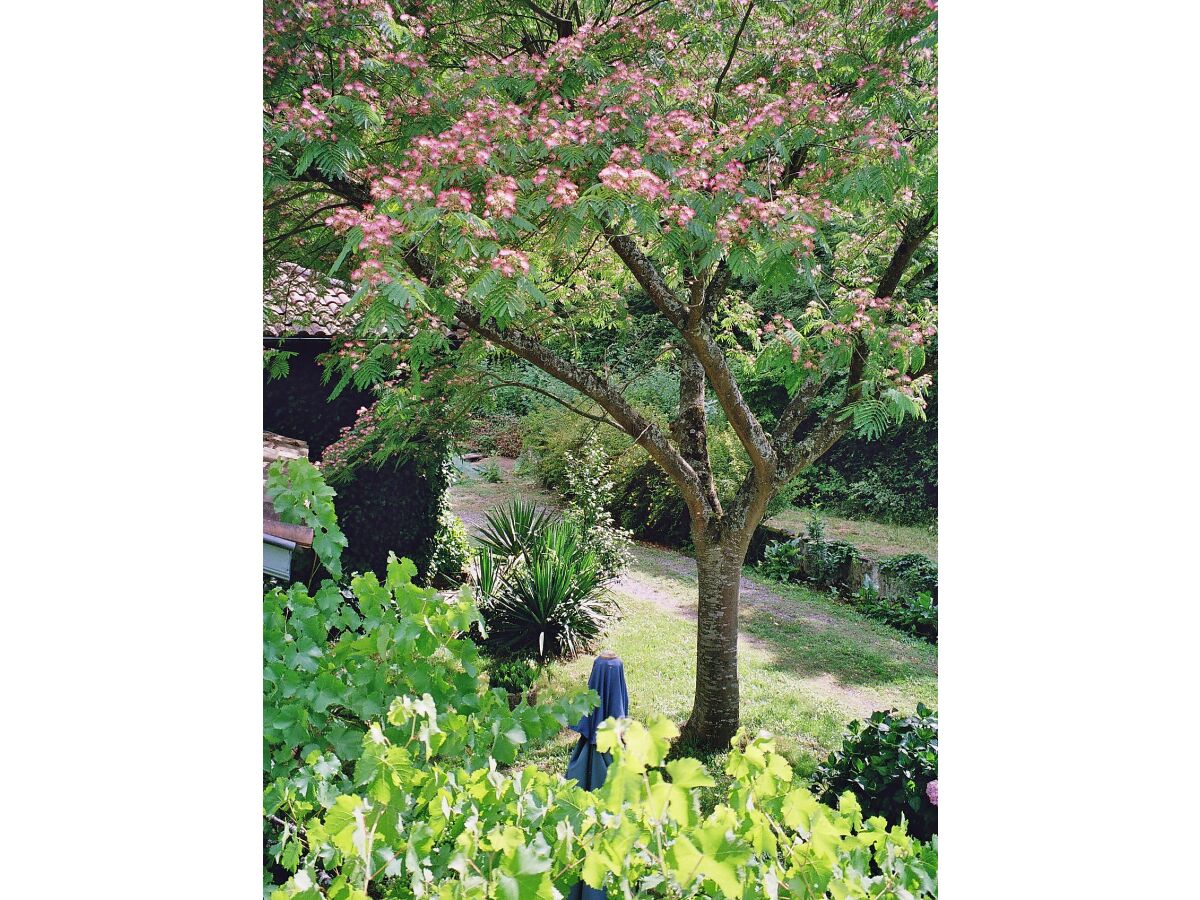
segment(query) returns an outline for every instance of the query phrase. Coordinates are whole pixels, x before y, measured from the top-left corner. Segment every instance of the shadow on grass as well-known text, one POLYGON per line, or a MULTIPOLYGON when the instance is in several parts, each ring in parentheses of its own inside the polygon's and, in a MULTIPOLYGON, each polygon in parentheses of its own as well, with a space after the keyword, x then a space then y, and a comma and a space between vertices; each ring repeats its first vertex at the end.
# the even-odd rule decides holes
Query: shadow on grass
MULTIPOLYGON (((931 645, 869 619, 849 607, 803 586, 777 584, 744 576, 739 615, 741 631, 773 656, 772 665, 793 674, 810 678, 828 675, 843 684, 869 688, 890 688, 921 681, 936 682, 936 649, 931 645)), ((636 573, 640 581, 651 584, 677 612, 694 623, 697 598, 697 585, 693 561, 677 554, 639 546, 636 573)))
POLYGON ((872 688, 884 688, 925 680, 936 682, 936 654, 913 641, 897 636, 872 634, 874 623, 836 622, 829 626, 818 625, 807 619, 789 620, 776 618, 769 612, 751 607, 743 610, 740 619, 742 631, 769 646, 773 657, 772 665, 797 675, 812 677, 828 674, 843 684, 872 688))

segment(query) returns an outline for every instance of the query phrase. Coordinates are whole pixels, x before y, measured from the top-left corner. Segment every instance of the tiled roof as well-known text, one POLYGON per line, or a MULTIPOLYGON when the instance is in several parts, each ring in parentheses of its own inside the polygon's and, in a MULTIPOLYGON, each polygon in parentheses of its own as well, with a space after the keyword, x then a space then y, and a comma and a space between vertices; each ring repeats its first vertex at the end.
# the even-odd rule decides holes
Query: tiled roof
POLYGON ((358 317, 344 314, 343 309, 352 297, 352 286, 291 263, 283 263, 278 267, 276 275, 264 293, 264 335, 274 337, 306 336, 313 337, 331 337, 351 334, 358 317))
POLYGON ((263 436, 263 477, 264 487, 263 510, 263 533, 292 541, 303 547, 311 547, 314 531, 309 527, 285 523, 280 520, 271 501, 266 496, 266 480, 268 467, 273 462, 280 459, 308 458, 308 445, 303 441, 264 431, 263 436))

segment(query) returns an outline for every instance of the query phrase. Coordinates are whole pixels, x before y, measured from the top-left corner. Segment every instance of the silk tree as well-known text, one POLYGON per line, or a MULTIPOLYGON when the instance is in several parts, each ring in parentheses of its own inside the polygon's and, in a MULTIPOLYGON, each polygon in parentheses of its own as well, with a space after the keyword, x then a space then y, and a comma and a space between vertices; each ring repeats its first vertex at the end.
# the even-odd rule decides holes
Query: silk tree
MULTIPOLYGON (((285 258, 351 277, 362 332, 395 338, 412 376, 384 391, 363 430, 377 438, 430 411, 443 418, 454 393, 478 388, 474 366, 499 347, 571 388, 580 401, 572 409, 629 435, 673 481, 688 507, 698 572, 696 695, 685 733, 697 743, 722 747, 739 725, 737 638, 740 575, 750 540, 774 495, 852 429, 869 436, 923 410, 935 363, 926 347, 936 328, 936 161, 935 10, 927 3, 632 2, 390 4, 381 0, 325 0, 301 7, 275 2, 266 6, 265 150, 267 266, 285 258), (629 289, 643 292, 672 335, 665 359, 679 379, 676 409, 667 418, 639 406, 617 378, 572 353, 574 336, 608 329, 619 339, 629 289), (721 496, 707 447, 716 403, 751 463, 740 487, 721 496), (783 386, 787 400, 768 417, 745 399, 747 372, 783 386)), ((386 382, 390 371, 366 343, 346 347, 344 377, 360 384, 386 382)))

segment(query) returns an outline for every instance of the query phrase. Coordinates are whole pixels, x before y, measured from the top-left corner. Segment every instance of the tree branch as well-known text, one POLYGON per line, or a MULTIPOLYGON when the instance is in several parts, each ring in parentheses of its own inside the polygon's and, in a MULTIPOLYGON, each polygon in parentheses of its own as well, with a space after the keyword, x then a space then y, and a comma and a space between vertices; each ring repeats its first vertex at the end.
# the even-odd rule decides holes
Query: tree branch
POLYGON ((592 372, 555 354, 539 342, 512 328, 503 331, 483 321, 479 311, 461 300, 455 307, 456 317, 472 331, 517 355, 595 401, 619 427, 645 448, 650 455, 678 484, 690 509, 698 518, 705 519, 711 514, 699 476, 656 424, 648 419, 609 383, 592 372))
MULTIPOLYGON (((708 323, 702 320, 692 327, 688 314, 689 307, 681 302, 660 275, 653 261, 644 254, 628 236, 616 234, 610 227, 604 226, 610 244, 660 311, 679 331, 699 361, 736 434, 746 450, 760 479, 769 483, 774 475, 776 460, 775 451, 761 425, 744 399, 723 352, 712 337, 708 323)), ((692 281, 694 290, 698 281, 692 281)))
POLYGON ((754 0, 750 0, 734 38, 730 53, 717 79, 714 89, 712 108, 710 116, 715 121, 722 83, 731 66, 738 47, 739 42, 744 30, 751 12, 754 6, 754 0))
POLYGON ((935 227, 934 220, 936 207, 933 207, 917 219, 908 221, 902 230, 902 237, 882 278, 875 294, 877 298, 890 297, 898 285, 904 272, 916 250, 935 227))
POLYGON ((717 516, 721 516, 722 510, 711 469, 707 441, 707 420, 705 402, 705 374, 701 363, 686 345, 678 349, 681 357, 678 412, 670 427, 673 435, 683 457, 696 472, 700 478, 710 506, 717 516))
POLYGON ((574 34, 575 25, 571 20, 563 18, 542 8, 530 0, 523 0, 523 4, 546 22, 554 26, 560 39, 570 37, 574 34))
POLYGON ((360 209, 372 203, 373 199, 367 186, 361 184, 339 176, 328 176, 322 173, 314 164, 293 180, 313 182, 325 185, 333 193, 349 201, 360 209))
POLYGON ((482 373, 486 376, 493 379, 493 387, 513 387, 525 389, 534 392, 558 403, 574 414, 611 427, 619 431, 623 431, 620 425, 608 418, 591 414, 572 405, 550 392, 539 387, 522 382, 507 381, 498 379, 488 373, 482 373))

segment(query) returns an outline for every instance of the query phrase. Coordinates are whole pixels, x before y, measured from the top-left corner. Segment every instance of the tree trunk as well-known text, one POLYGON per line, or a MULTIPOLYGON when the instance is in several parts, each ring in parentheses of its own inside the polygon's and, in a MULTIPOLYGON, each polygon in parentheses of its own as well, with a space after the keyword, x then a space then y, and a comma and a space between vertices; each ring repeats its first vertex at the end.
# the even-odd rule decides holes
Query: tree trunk
POLYGON ((684 739, 695 746, 720 750, 728 748, 730 739, 739 728, 739 688, 737 662, 738 612, 741 572, 749 541, 741 534, 724 535, 720 540, 710 540, 698 534, 699 529, 693 528, 699 584, 698 604, 696 681, 694 706, 683 732, 684 739))

